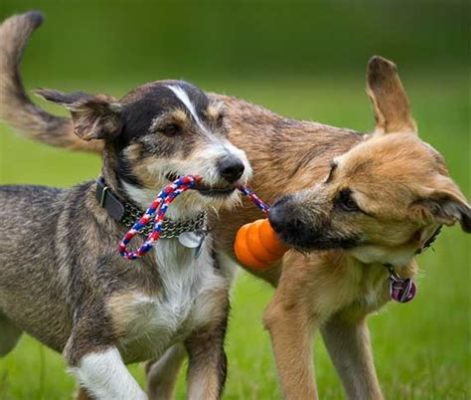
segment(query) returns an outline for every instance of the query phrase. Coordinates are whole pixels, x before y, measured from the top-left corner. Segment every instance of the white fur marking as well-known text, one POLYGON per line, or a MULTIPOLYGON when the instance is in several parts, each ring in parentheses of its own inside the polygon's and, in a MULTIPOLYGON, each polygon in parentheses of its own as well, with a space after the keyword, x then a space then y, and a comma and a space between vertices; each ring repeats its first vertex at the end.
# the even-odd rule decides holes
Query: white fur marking
POLYGON ((79 367, 71 368, 71 371, 76 377, 82 386, 92 393, 97 399, 104 400, 127 400, 131 399, 140 400, 146 400, 147 396, 134 379, 127 369, 123 362, 119 352, 116 348, 112 348, 103 352, 89 354, 83 357, 80 362, 79 367))
POLYGON ((201 128, 204 128, 196 112, 194 105, 189 98, 187 93, 180 87, 178 86, 169 85, 167 86, 176 96, 185 106, 193 117, 197 123, 201 128))
POLYGON ((192 332, 208 325, 220 312, 220 297, 214 297, 213 292, 228 290, 230 285, 230 276, 220 276, 214 269, 211 253, 211 241, 209 237, 204 242, 202 251, 197 259, 194 255, 194 250, 182 247, 176 239, 164 239, 157 242, 154 251, 162 285, 162 289, 158 294, 150 296, 138 291, 134 292, 132 299, 128 302, 126 314, 130 316, 124 329, 126 333, 125 338, 118 344, 124 354, 133 360, 142 359, 141 355, 160 357, 172 344, 181 342, 192 332))
POLYGON ((362 245, 348 251, 355 258, 365 264, 379 263, 384 264, 390 264, 396 267, 400 267, 409 264, 415 255, 415 249, 411 249, 409 248, 392 250, 378 245, 362 245))

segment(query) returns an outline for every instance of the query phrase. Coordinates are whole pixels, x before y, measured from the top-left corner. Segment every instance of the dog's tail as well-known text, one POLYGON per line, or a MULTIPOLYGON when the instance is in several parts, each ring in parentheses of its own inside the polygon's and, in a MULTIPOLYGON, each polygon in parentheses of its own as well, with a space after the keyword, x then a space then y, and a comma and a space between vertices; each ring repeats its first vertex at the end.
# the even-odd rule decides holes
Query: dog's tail
POLYGON ((53 146, 92 152, 102 152, 102 141, 95 141, 87 142, 82 140, 75 135, 71 119, 55 116, 46 112, 34 104, 29 98, 26 93, 20 77, 19 67, 24 49, 32 32, 42 24, 43 16, 40 12, 32 11, 24 14, 16 15, 9 18, 0 25, 0 119, 6 121, 28 137, 53 146))

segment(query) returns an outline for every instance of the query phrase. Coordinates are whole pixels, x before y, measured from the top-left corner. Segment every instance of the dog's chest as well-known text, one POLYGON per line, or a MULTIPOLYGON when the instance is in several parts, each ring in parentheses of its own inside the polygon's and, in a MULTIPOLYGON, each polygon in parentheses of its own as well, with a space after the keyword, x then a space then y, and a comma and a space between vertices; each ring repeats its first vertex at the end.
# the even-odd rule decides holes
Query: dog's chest
POLYGON ((175 240, 158 241, 155 251, 154 249, 159 272, 161 287, 157 295, 146 295, 142 291, 136 290, 111 300, 112 316, 115 328, 121 337, 120 343, 124 357, 136 361, 140 359, 147 359, 153 355, 158 356, 172 344, 183 340, 194 330, 211 322, 213 315, 218 309, 218 297, 211 294, 227 288, 228 284, 224 278, 216 273, 208 244, 204 245, 198 257, 195 257, 195 251, 183 247, 175 240))
POLYGON ((376 310, 383 306, 388 301, 388 273, 386 268, 382 265, 360 266, 355 266, 350 267, 350 272, 346 278, 347 282, 351 289, 351 303, 353 303, 360 307, 363 311, 368 313, 376 310))
POLYGON ((355 312, 360 312, 360 314, 369 313, 380 308, 388 299, 388 275, 385 266, 370 266, 366 267, 356 263, 351 264, 346 265, 341 274, 339 274, 333 270, 327 271, 325 275, 320 275, 317 281, 322 282, 322 287, 315 291, 314 302, 314 306, 315 312, 325 320, 329 319, 332 315, 342 310, 346 310, 350 309, 355 312))

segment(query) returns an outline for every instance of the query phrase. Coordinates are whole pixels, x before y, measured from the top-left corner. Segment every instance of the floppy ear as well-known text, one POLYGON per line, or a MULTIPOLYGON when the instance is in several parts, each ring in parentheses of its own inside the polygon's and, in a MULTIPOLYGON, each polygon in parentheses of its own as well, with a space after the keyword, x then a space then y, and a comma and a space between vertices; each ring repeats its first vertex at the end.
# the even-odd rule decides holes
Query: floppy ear
POLYGON ((456 222, 460 222, 462 228, 466 233, 471 233, 471 208, 464 196, 454 182, 449 177, 441 177, 441 180, 444 184, 442 189, 429 189, 428 194, 416 204, 421 210, 425 217, 432 220, 437 223, 450 226, 455 224, 456 222))
POLYGON ((35 92, 49 101, 60 104, 70 110, 74 126, 75 134, 83 140, 100 139, 112 138, 119 133, 122 127, 121 111, 123 106, 115 99, 109 96, 101 94, 95 95, 91 95, 81 92, 74 92, 69 94, 65 94, 58 91, 47 89, 40 89, 35 92))
POLYGON ((411 118, 409 102, 404 88, 400 80, 395 64, 388 60, 378 56, 374 56, 368 61, 367 74, 367 86, 366 91, 373 105, 376 123, 375 130, 376 133, 409 132, 417 132, 415 121, 411 118))

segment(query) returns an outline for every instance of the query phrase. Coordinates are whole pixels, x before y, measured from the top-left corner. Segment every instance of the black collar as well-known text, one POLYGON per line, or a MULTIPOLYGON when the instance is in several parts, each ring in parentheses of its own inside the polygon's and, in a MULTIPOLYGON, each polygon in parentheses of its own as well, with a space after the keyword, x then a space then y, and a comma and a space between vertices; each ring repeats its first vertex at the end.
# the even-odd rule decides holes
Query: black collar
MULTIPOLYGON (((441 231, 442 227, 442 225, 440 225, 434 232, 430 238, 425 241, 424 245, 420 248, 416 250, 415 255, 421 254, 421 253, 429 248, 434 242, 441 231)), ((390 271, 390 274, 395 272, 394 271, 394 267, 393 265, 389 263, 384 263, 386 264, 382 264, 390 271)))
MULTIPOLYGON (((121 224, 129 228, 133 226, 144 213, 145 211, 133 204, 128 202, 123 203, 119 199, 106 184, 103 177, 99 177, 96 182, 97 183, 96 194, 96 198, 101 207, 105 209, 112 218, 121 224)), ((175 221, 170 219, 165 218, 163 224, 160 238, 167 239, 179 237, 181 233, 186 232, 203 231, 207 231, 207 215, 205 211, 201 211, 194 218, 175 221)), ((143 235, 148 236, 152 229, 152 223, 150 223, 139 232, 143 235)))

